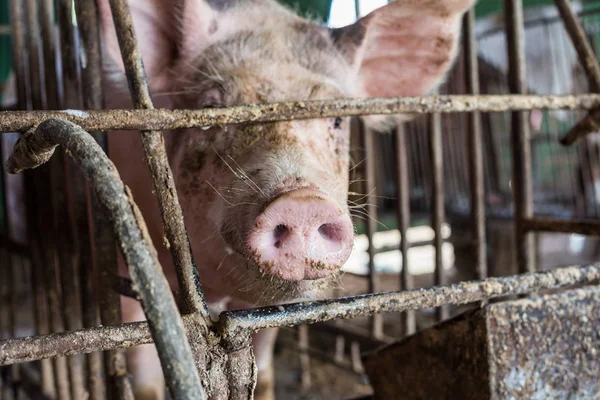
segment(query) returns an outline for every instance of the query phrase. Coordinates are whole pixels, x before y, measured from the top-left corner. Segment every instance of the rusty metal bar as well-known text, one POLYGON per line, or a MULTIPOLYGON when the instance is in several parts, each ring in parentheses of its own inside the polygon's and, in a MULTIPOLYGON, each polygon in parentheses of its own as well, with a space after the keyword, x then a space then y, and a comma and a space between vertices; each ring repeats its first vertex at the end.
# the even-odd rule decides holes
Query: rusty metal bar
POLYGON ((539 218, 528 218, 523 221, 523 228, 529 231, 541 231, 567 233, 575 233, 583 235, 596 236, 600 236, 600 223, 596 221, 558 220, 539 218))
POLYGON ((600 66, 596 56, 583 28, 578 21, 576 15, 572 9, 568 0, 553 0, 557 8, 574 47, 577 52, 580 62, 586 73, 590 85, 591 91, 596 92, 600 91, 600 66))
MULTIPOLYGON (((430 116, 429 122, 430 126, 429 131, 429 143, 430 147, 432 176, 431 181, 431 191, 432 195, 430 208, 431 224, 434 234, 435 262, 435 285, 439 286, 446 283, 442 250, 443 242, 442 227, 445 217, 444 186, 442 136, 441 114, 435 113, 430 116)), ((439 321, 446 320, 449 316, 449 311, 447 307, 443 306, 436 310, 436 314, 439 321)))
MULTIPOLYGON (((183 218, 181 207, 179 203, 174 180, 168 161, 162 132, 142 130, 141 135, 145 158, 151 173, 155 195, 158 201, 164 229, 177 275, 179 285, 182 313, 189 313, 201 312, 205 330, 211 322, 201 288, 201 284, 197 277, 197 272, 183 218)), ((150 95, 143 64, 137 45, 136 36, 131 15, 126 0, 109 0, 119 44, 132 99, 136 109, 154 110, 150 95)))
MULTIPOLYGON (((364 166, 364 181, 365 201, 364 208, 366 212, 366 232, 368 239, 368 246, 367 250, 369 259, 368 264, 368 289, 369 293, 374 293, 378 292, 378 278, 374 260, 375 252, 375 247, 373 241, 373 237, 377 229, 377 216, 376 197, 375 193, 376 189, 375 185, 376 173, 376 156, 375 143, 376 137, 375 132, 369 129, 359 120, 357 120, 359 127, 364 154, 365 161, 364 166)), ((380 315, 375 315, 370 318, 371 330, 371 335, 375 338, 380 338, 383 334, 383 320, 380 315)))
MULTIPOLYGON (((515 245, 517 257, 517 264, 520 272, 530 272, 535 271, 535 253, 534 238, 532 234, 525 231, 522 225, 524 219, 532 217, 533 211, 531 168, 531 151, 530 134, 527 116, 525 112, 513 112, 511 118, 512 181, 512 186, 514 202, 515 230, 515 245)), ((510 93, 525 94, 527 91, 522 0, 504 0, 506 35, 509 65, 508 74, 510 93)))
MULTIPOLYGON (((467 125, 468 135, 468 163, 470 183, 470 193, 472 228, 472 243, 475 256, 475 268, 479 279, 487 278, 488 272, 486 254, 485 209, 484 167, 483 152, 483 146, 481 122, 481 116, 479 112, 471 112, 468 117, 467 125)), ((480 95, 477 44, 475 33, 475 10, 471 9, 464 17, 463 26, 463 33, 465 62, 466 88, 468 93, 474 95, 480 95)))
POLYGON ((162 130, 238 124, 249 122, 271 122, 298 119, 324 118, 333 116, 386 115, 408 113, 420 114, 436 112, 442 113, 479 111, 485 112, 517 111, 534 109, 589 110, 600 107, 600 94, 583 94, 579 95, 551 95, 545 96, 523 95, 455 95, 416 97, 356 99, 320 100, 300 102, 289 102, 194 110, 143 109, 131 110, 91 110, 87 111, 75 110, 49 111, 0 111, 0 132, 9 132, 24 131, 39 124, 49 118, 60 118, 68 120, 89 131, 100 130, 162 130))
MULTIPOLYGON (((574 47, 578 54, 579 60, 586 73, 591 91, 596 92, 600 91, 600 66, 594 51, 584 30, 579 22, 568 1, 564 0, 554 0, 574 47)), ((562 144, 568 146, 572 145, 579 139, 591 133, 600 132, 600 111, 592 111, 581 121, 572 128, 569 131, 561 140, 562 144)))
POLYGON ((576 143, 580 139, 586 136, 591 133, 600 132, 600 110, 592 110, 589 114, 570 129, 564 137, 560 139, 560 143, 565 146, 570 146, 576 143))
POLYGON ((133 323, 125 323, 118 326, 105 326, 74 331, 69 331, 37 336, 7 340, 0 342, 0 365, 10 365, 16 363, 29 362, 41 359, 107 350, 118 348, 127 348, 153 342, 149 327, 147 322, 137 322, 133 323))
MULTIPOLYGON (((289 326, 326 321, 338 318, 351 318, 385 312, 399 312, 440 306, 444 304, 461 305, 511 295, 584 284, 595 284, 600 282, 600 264, 583 266, 575 266, 559 268, 549 271, 459 283, 445 286, 351 297, 224 312, 220 315, 218 328, 223 337, 235 344, 237 339, 247 342, 247 333, 266 328, 282 326, 289 326)), ((137 322, 112 326, 106 326, 73 332, 63 332, 46 335, 0 341, 0 366, 80 353, 130 347, 153 342, 147 322, 137 322)), ((193 327, 195 316, 191 315, 182 317, 186 327, 193 327)))
MULTIPOLYGON (((68 275, 62 280, 65 284, 65 303, 71 305, 65 308, 65 318, 67 322, 67 329, 72 330, 99 325, 98 311, 96 304, 96 291, 97 283, 94 274, 89 212, 90 206, 89 189, 86 179, 70 159, 65 158, 63 163, 67 188, 66 205, 70 219, 68 225, 68 235, 71 239, 70 253, 77 255, 67 264, 63 264, 61 270, 68 275), (86 295, 80 296, 83 287, 86 295)), ((76 44, 76 28, 73 22, 74 17, 72 0, 58 0, 62 62, 62 108, 81 108, 83 99, 86 103, 83 107, 88 108, 89 98, 95 95, 86 91, 86 100, 81 97, 80 50, 76 44)), ((95 352, 87 355, 87 389, 90 400, 99 400, 106 397, 103 375, 102 354, 95 352)), ((73 357, 69 359, 74 398, 79 398, 84 395, 86 375, 82 371, 82 357, 73 357)), ((78 20, 78 24, 81 29, 89 29, 89 27, 78 20)), ((100 215, 102 210, 96 210, 100 215)))
POLYGON ((119 240, 119 245, 129 267, 129 272, 139 291, 145 313, 150 323, 169 389, 174 398, 195 398, 202 399, 206 397, 201 385, 181 319, 167 281, 162 272, 144 222, 129 192, 120 180, 117 171, 106 155, 89 135, 79 127, 67 121, 52 119, 43 123, 35 131, 29 130, 16 146, 7 163, 7 169, 12 173, 17 173, 26 168, 34 168, 48 160, 58 145, 64 146, 70 155, 83 170, 100 201, 109 213, 116 234, 119 240))
MULTIPOLYGON (((115 325, 121 323, 121 310, 119 294, 113 290, 109 280, 118 275, 118 266, 114 235, 108 222, 103 216, 97 198, 93 195, 91 200, 93 217, 92 226, 94 247, 92 246, 93 253, 92 257, 94 273, 87 276, 91 279, 98 279, 99 285, 95 285, 100 305, 101 320, 103 325, 115 325)), ((99 14, 96 0, 76 0, 75 5, 82 42, 87 61, 81 72, 83 91, 87 94, 83 98, 85 109, 102 109, 104 102, 102 86, 102 79, 99 14)), ((133 392, 126 367, 126 357, 123 349, 115 349, 105 354, 105 377, 111 377, 111 382, 106 382, 109 396, 116 392, 116 399, 133 399, 133 392)), ((108 148, 106 133, 101 131, 89 132, 106 153, 108 148)))
POLYGON ((581 267, 567 267, 539 273, 531 273, 500 278, 490 278, 480 281, 465 282, 426 289, 418 289, 380 294, 369 294, 353 297, 311 302, 299 303, 253 309, 223 312, 220 316, 219 327, 223 337, 233 339, 248 331, 280 326, 292 326, 304 323, 312 323, 326 321, 338 318, 352 318, 386 312, 399 312, 411 309, 421 309, 453 304, 458 305, 481 301, 506 295, 521 294, 536 290, 557 288, 576 284, 593 283, 600 280, 600 265, 590 265, 581 267))
MULTIPOLYGON (((54 331, 82 329, 81 292, 79 281, 79 271, 77 263, 78 236, 73 231, 74 219, 71 207, 72 201, 71 189, 80 185, 70 186, 68 161, 61 151, 48 165, 50 169, 49 195, 54 220, 52 236, 46 236, 45 241, 54 241, 58 256, 55 303, 59 309, 51 308, 53 321, 57 321, 54 331)), ((79 106, 70 88, 76 86, 76 56, 71 10, 73 4, 68 0, 58 0, 57 7, 60 28, 61 71, 56 71, 56 42, 53 7, 49 2, 43 2, 46 10, 28 24, 31 33, 33 22, 41 26, 49 37, 43 37, 44 57, 44 78, 40 91, 43 97, 40 108, 50 108, 79 106), (62 78, 63 86, 61 91, 56 82, 59 74, 62 78)), ((83 359, 79 354, 66 359, 69 379, 60 378, 60 385, 70 385, 71 398, 78 399, 86 396, 85 377, 83 359)), ((41 30, 35 28, 38 36, 41 30)), ((27 0, 35 3, 37 0, 27 0)))
MULTIPOLYGON (((413 284, 409 269, 409 263, 408 252, 411 246, 408 240, 407 233, 410 223, 410 201, 408 169, 408 155, 407 150, 405 125, 399 125, 396 129, 396 153, 397 175, 397 215, 398 227, 400 235, 400 245, 402 269, 400 275, 400 289, 405 290, 413 289, 413 284)), ((416 316, 414 311, 410 310, 401 315, 402 325, 402 336, 413 334, 416 330, 416 316)))

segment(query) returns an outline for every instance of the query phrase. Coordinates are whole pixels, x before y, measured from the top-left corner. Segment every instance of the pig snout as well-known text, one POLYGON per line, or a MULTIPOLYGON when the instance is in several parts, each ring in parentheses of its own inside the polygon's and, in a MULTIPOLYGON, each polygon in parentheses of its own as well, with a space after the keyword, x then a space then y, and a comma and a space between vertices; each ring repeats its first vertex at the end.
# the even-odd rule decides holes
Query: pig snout
POLYGON ((248 245, 250 253, 257 263, 261 273, 290 281, 309 280, 323 278, 338 270, 347 260, 353 247, 353 227, 349 216, 340 206, 321 191, 313 189, 298 189, 283 194, 270 203, 256 219, 253 229, 249 232, 248 245))

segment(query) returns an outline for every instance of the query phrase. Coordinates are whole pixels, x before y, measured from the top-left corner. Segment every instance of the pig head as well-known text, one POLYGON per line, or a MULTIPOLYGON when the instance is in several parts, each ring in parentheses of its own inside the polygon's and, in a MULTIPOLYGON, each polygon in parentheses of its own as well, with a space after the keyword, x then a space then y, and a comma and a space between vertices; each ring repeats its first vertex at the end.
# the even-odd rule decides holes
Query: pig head
MULTIPOLYGON (((451 65, 456 50, 461 15, 474 1, 468 0, 395 1, 345 28, 331 30, 303 19, 271 0, 186 0, 177 7, 166 1, 130 1, 139 43, 155 100, 174 108, 204 108, 296 100, 423 95, 437 85, 451 65)), ((248 302, 287 300, 314 294, 323 289, 348 258, 352 248, 353 232, 347 205, 349 118, 327 119, 193 129, 167 134, 167 147, 192 244, 203 280, 209 292, 225 292, 248 302)), ((103 34, 107 76, 113 92, 126 88, 118 47, 107 4, 102 4, 103 34)), ((133 192, 137 198, 150 195, 133 192)))
MULTIPOLYGON (((439 84, 450 67, 456 52, 462 15, 475 0, 397 0, 342 29, 329 29, 299 17, 273 0, 185 0, 181 2, 129 0, 130 7, 153 98, 157 106, 188 109, 225 107, 245 104, 359 97, 422 96, 439 84)), ((349 157, 349 119, 345 117, 192 129, 165 133, 166 146, 194 255, 209 304, 232 301, 228 307, 269 304, 322 296, 350 255, 353 244, 353 229, 347 204, 349 157)), ((164 268, 169 276, 168 243, 163 243, 158 210, 151 193, 150 177, 142 160, 138 136, 120 132, 110 135, 110 154, 145 217, 164 268)), ((126 107, 127 86, 108 4, 101 0, 105 79, 110 107, 126 107)), ((379 126, 386 123, 383 117, 368 117, 366 122, 379 126)), ((260 381, 261 355, 257 354, 260 381)))

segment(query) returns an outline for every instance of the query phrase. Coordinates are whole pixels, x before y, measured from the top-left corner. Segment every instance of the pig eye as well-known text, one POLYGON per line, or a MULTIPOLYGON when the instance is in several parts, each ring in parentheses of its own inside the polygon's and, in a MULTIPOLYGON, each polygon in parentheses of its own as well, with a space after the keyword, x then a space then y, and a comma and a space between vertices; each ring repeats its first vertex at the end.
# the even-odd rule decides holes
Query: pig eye
POLYGON ((341 127, 342 122, 342 118, 338 117, 334 119, 334 129, 340 129, 341 127))

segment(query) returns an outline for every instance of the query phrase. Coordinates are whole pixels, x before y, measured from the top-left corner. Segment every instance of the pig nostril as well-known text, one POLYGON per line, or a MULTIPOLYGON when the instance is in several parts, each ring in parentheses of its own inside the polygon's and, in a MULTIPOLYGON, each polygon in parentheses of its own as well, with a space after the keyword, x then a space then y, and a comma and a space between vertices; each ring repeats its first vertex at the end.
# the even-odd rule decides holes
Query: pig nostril
POLYGON ((281 225, 277 225, 273 231, 273 235, 275 240, 274 246, 277 248, 280 248, 285 240, 289 235, 290 234, 290 230, 286 225, 280 224, 281 225))
POLYGON ((318 229, 319 232, 322 238, 329 241, 336 240, 339 236, 339 235, 336 228, 331 224, 322 224, 318 229))

